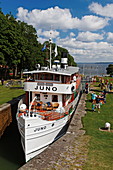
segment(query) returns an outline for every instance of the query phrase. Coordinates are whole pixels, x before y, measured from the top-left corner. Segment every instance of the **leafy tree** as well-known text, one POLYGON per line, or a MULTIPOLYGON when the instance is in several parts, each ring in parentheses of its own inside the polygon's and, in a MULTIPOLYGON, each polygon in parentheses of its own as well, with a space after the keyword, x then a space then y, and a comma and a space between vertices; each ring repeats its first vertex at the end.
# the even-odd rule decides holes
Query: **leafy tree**
POLYGON ((107 68, 106 67, 107 73, 108 74, 113 75, 113 64, 109 64, 107 68))
MULTIPOLYGON (((36 64, 38 63, 42 66, 46 66, 48 64, 49 66, 49 59, 50 55, 49 52, 50 52, 48 47, 43 53, 42 50, 44 44, 39 43, 37 39, 38 38, 36 32, 35 28, 32 26, 20 21, 18 21, 10 14, 4 15, 0 9, 0 65, 4 67, 0 67, 2 68, 8 68, 12 69, 15 76, 17 75, 17 71, 21 73, 24 69, 28 69, 29 70, 34 69, 36 64)), ((53 42, 52 45, 52 64, 53 64, 55 59, 61 60, 62 52, 64 52, 68 53, 68 51, 64 48, 58 46, 58 54, 56 58, 54 50, 56 45, 53 42)), ((69 54, 68 55, 68 65, 72 65, 75 66, 76 64, 74 61, 73 57, 69 54)), ((49 48, 49 41, 46 41, 46 43, 49 48)), ((1 69, 0 71, 1 73, 1 69)))
POLYGON ((35 64, 36 57, 38 44, 37 38, 36 31, 31 25, 27 25, 26 23, 22 22, 19 21, 19 27, 20 25, 19 31, 19 35, 21 35, 19 39, 18 40, 18 46, 17 46, 20 51, 21 52, 19 58, 20 56, 20 60, 19 67, 20 71, 22 71, 22 69, 32 69, 34 64, 35 64))

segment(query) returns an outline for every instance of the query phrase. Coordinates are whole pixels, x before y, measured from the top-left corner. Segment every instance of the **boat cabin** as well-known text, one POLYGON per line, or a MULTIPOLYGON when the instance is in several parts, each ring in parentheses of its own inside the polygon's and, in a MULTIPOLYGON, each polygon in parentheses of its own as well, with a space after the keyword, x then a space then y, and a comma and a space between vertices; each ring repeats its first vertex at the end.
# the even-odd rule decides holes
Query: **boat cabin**
POLYGON ((53 70, 39 70, 27 72, 25 72, 23 73, 28 75, 26 76, 28 77, 25 82, 24 89, 26 92, 26 99, 28 107, 29 105, 29 101, 31 102, 36 95, 37 99, 37 102, 39 102, 43 101, 43 105, 44 104, 49 102, 52 103, 52 106, 55 105, 55 107, 59 107, 57 106, 63 107, 73 100, 73 96, 76 95, 77 92, 76 92, 78 84, 78 79, 80 79, 80 77, 78 73, 79 71, 78 67, 67 67, 67 69, 53 70))

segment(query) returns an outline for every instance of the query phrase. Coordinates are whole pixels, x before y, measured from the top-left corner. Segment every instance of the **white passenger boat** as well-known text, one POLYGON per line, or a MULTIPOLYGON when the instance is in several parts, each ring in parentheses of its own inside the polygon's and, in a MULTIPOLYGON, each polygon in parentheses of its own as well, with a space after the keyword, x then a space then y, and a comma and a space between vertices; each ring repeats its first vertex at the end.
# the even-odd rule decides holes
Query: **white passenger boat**
POLYGON ((24 89, 26 93, 26 99, 19 102, 17 116, 18 128, 21 135, 21 141, 23 149, 25 153, 25 158, 26 162, 43 151, 52 143, 65 134, 71 120, 73 114, 77 105, 79 99, 81 88, 81 78, 79 74, 79 68, 77 67, 67 66, 67 57, 63 57, 61 60, 61 65, 56 61, 54 65, 50 68, 44 67, 38 67, 37 70, 25 72, 23 73, 32 77, 24 82, 24 89))

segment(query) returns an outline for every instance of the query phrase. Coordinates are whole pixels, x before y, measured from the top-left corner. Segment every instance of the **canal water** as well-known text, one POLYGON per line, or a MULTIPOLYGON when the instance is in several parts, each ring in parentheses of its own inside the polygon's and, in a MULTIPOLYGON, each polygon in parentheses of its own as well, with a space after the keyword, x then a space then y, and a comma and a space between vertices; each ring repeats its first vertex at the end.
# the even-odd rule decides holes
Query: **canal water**
POLYGON ((20 167, 25 164, 24 153, 21 145, 21 141, 20 136, 17 125, 16 116, 16 112, 15 114, 17 107, 17 105, 15 105, 11 108, 13 111, 13 115, 12 113, 13 120, 11 124, 7 127, 3 135, 2 137, 1 135, 0 142, 0 170, 16 170, 20 167))
POLYGON ((3 170, 16 170, 20 167, 25 163, 24 160, 24 155, 20 141, 20 136, 18 132, 18 130, 16 124, 12 123, 9 127, 8 126, 3 136, 1 137, 0 142, 0 169, 3 170))

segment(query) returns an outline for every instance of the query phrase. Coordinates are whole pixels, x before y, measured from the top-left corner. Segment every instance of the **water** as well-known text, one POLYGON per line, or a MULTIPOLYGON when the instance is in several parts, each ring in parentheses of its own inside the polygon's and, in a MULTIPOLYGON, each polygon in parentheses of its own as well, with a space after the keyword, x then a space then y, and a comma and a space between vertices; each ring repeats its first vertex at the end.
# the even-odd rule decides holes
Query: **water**
POLYGON ((6 130, 3 136, 1 137, 0 142, 0 169, 3 170, 16 170, 20 167, 25 163, 23 150, 22 149, 20 141, 20 137, 18 133, 18 132, 14 126, 15 125, 10 125, 6 130))
POLYGON ((77 65, 80 69, 80 74, 83 74, 87 76, 96 76, 94 75, 102 76, 107 74, 106 68, 107 68, 109 64, 113 64, 113 62, 109 63, 110 62, 107 62, 103 63, 77 63, 77 65))
MULTIPOLYGON (((13 121, 6 129, 3 135, 0 139, 0 170, 16 170, 20 167, 25 164, 25 161, 23 149, 22 149, 20 136, 17 125, 16 119, 16 115, 14 113, 13 116, 13 121)), ((14 112, 14 107, 12 108, 13 110, 14 112)))

